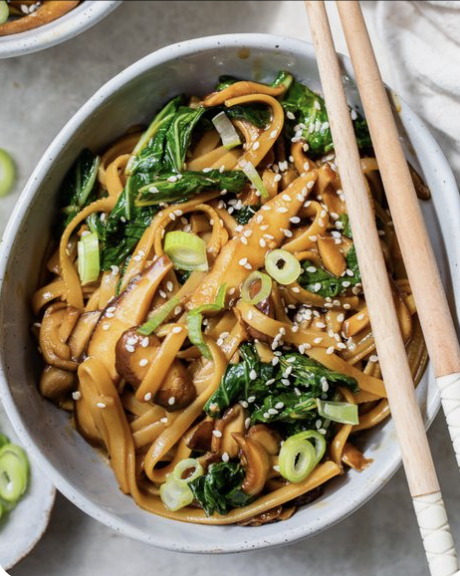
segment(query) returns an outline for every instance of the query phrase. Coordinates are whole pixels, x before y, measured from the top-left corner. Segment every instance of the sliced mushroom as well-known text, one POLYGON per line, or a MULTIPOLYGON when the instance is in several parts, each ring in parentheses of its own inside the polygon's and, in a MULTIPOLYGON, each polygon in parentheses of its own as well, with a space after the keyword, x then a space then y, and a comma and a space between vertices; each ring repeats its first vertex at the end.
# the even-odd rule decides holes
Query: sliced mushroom
POLYGON ((214 429, 215 421, 208 417, 207 418, 192 428, 187 434, 185 438, 185 443, 188 448, 194 451, 205 452, 211 451, 211 444, 213 436, 212 432, 214 429))
POLYGON ((262 525, 280 521, 288 520, 296 511, 296 506, 283 507, 285 506, 278 506, 262 513, 238 524, 244 526, 258 527, 262 525))
POLYGON ((157 352, 160 345, 160 341, 154 334, 146 337, 139 334, 136 327, 129 329, 123 333, 116 346, 116 360, 115 365, 117 373, 125 380, 135 388, 139 387, 147 372, 157 352))
POLYGON ((233 437, 238 444, 241 450, 241 454, 240 458, 242 463, 246 470, 246 474, 242 486, 242 490, 247 494, 251 496, 257 496, 263 489, 268 477, 270 462, 269 454, 259 442, 243 436, 242 434, 233 434, 233 437))
POLYGON ((40 381, 39 388, 42 395, 55 403, 59 405, 66 399, 67 399, 70 393, 75 390, 77 381, 75 373, 63 370, 50 365, 47 365, 43 371, 40 381))
POLYGON ((161 386, 153 401, 164 408, 169 412, 180 410, 191 404, 196 397, 196 389, 191 377, 183 363, 179 360, 175 360, 172 364, 161 386))
POLYGON ((338 277, 343 275, 347 267, 347 263, 335 240, 332 236, 320 236, 317 242, 318 250, 325 268, 334 275, 338 277))
POLYGON ((258 424, 253 426, 248 430, 247 437, 251 439, 260 443, 268 453, 269 455, 274 456, 278 455, 280 450, 281 442, 281 438, 275 431, 271 429, 267 426, 263 424, 258 424))
POLYGON ((113 381, 117 381, 119 377, 115 367, 116 357, 116 345, 120 338, 126 330, 143 322, 149 310, 154 295, 159 285, 172 267, 172 263, 166 256, 162 256, 132 280, 123 293, 106 307, 94 331, 88 347, 88 355, 99 359, 105 366, 109 372, 113 381))
MULTIPOLYGON (((40 347, 46 363, 66 371, 77 371, 78 364, 71 360, 71 352, 69 346, 62 339, 60 335, 60 327, 68 321, 68 313, 65 303, 55 303, 48 307, 42 320, 40 331, 40 347)), ((67 329, 62 332, 66 333, 67 329)))
POLYGON ((342 455, 342 462, 355 470, 360 472, 367 468, 374 460, 365 458, 361 451, 354 446, 350 443, 346 441, 342 455))
POLYGON ((68 340, 68 344, 71 351, 72 359, 77 361, 81 361, 87 349, 89 341, 100 317, 102 313, 101 311, 93 311, 84 313, 80 316, 68 340))
POLYGON ((234 437, 234 434, 243 435, 245 431, 245 427, 246 413, 243 407, 239 404, 235 404, 225 412, 222 418, 216 421, 211 446, 211 452, 222 454, 227 453, 230 459, 236 458, 238 454, 239 446, 234 437))

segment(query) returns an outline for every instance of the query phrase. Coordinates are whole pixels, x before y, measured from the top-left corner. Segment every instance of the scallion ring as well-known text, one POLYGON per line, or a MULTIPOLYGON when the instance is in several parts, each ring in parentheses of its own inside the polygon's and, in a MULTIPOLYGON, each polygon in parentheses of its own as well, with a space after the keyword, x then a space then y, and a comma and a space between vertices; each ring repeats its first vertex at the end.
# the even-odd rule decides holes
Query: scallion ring
POLYGON ((296 257, 286 250, 281 249, 277 249, 268 253, 265 258, 265 267, 270 276, 280 284, 287 285, 294 283, 301 273, 301 266, 296 257))
POLYGON ((268 192, 259 174, 254 166, 251 162, 247 161, 242 168, 243 171, 247 177, 251 182, 256 189, 260 194, 262 198, 266 199, 270 198, 268 192))
POLYGON ((8 3, 4 0, 0 0, 0 25, 1 25, 7 22, 10 14, 8 3))
POLYGON ((221 112, 211 119, 214 126, 218 132, 221 138, 223 146, 228 150, 240 145, 241 144, 241 140, 238 133, 228 117, 225 112, 221 112))
POLYGON ((172 511, 176 511, 192 503, 194 499, 193 494, 187 483, 178 480, 172 475, 170 475, 165 483, 160 486, 160 497, 166 508, 172 511))
POLYGON ((20 447, 13 444, 6 444, 0 450, 0 498, 8 503, 13 503, 17 502, 27 489, 29 469, 28 461, 24 451, 20 447))
POLYGON ((322 417, 335 422, 344 424, 357 425, 359 424, 359 419, 358 406, 354 404, 343 402, 324 401, 319 399, 317 399, 318 414, 322 417))
POLYGON ((252 305, 256 305, 266 299, 270 295, 272 288, 272 280, 268 275, 259 271, 253 271, 244 282, 241 288, 241 295, 244 302, 252 305))
POLYGON ((187 483, 187 484, 193 481, 199 477, 203 475, 204 471, 202 466, 199 461, 193 458, 188 458, 179 462, 175 467, 173 473, 174 478, 179 481, 187 483), (184 473, 186 475, 184 478, 184 473))
POLYGON ((217 312, 223 309, 225 304, 226 290, 226 284, 223 284, 219 289, 214 304, 206 304, 193 309, 188 313, 187 318, 188 337, 191 343, 196 346, 204 357, 210 360, 212 358, 208 347, 204 340, 202 329, 203 313, 208 312, 217 312))
POLYGON ((11 189, 13 187, 16 175, 16 171, 14 162, 10 154, 5 150, 0 148, 0 197, 5 196, 11 189))
POLYGON ((83 235, 78 243, 78 271, 82 285, 85 285, 94 282, 98 279, 100 271, 100 264, 99 241, 97 233, 94 232, 83 235))
POLYGON ((301 482, 307 478, 315 468, 324 455, 326 448, 326 442, 323 436, 313 430, 309 430, 289 437, 282 445, 279 456, 279 467, 281 475, 290 482, 295 483, 301 482), (308 440, 315 439, 314 445, 308 440))
POLYGON ((182 270, 192 271, 196 270, 201 271, 208 271, 208 264, 206 250, 206 243, 198 236, 191 233, 180 231, 174 231, 166 234, 164 244, 164 251, 173 263, 175 268, 182 270))

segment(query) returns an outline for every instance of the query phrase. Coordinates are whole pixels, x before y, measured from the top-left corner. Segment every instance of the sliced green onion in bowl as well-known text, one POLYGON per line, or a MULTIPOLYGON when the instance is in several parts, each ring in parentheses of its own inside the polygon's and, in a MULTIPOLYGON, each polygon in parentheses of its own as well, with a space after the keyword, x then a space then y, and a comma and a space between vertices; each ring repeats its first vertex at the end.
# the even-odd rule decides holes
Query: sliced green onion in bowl
POLYGON ((244 302, 252 305, 256 305, 266 299, 270 295, 272 288, 272 280, 268 275, 259 271, 253 271, 244 282, 241 288, 241 295, 244 302))
POLYGON ((324 401, 319 399, 317 399, 318 414, 322 417, 338 423, 357 425, 359 424, 359 419, 358 406, 354 404, 343 402, 324 401))
POLYGON ((208 264, 206 250, 206 243, 198 236, 191 233, 180 231, 173 231, 166 234, 164 242, 164 250, 166 254, 171 260, 176 268, 183 270, 192 271, 196 270, 201 271, 208 271, 208 264))
POLYGON ((4 0, 0 0, 0 25, 6 23, 9 17, 10 13, 8 3, 4 0))
POLYGON ((96 281, 98 279, 100 271, 100 264, 99 241, 97 233, 94 232, 83 235, 78 243, 78 270, 82 286, 96 281))
POLYGON ((295 483, 301 482, 307 478, 316 467, 319 462, 323 457, 326 449, 326 442, 325 437, 313 430, 309 430, 294 435, 285 440, 281 448, 279 456, 279 467, 281 475, 290 482, 295 483), (314 439, 314 445, 309 440, 314 439))
POLYGON ((175 467, 173 473, 173 477, 177 480, 181 482, 185 482, 187 484, 195 480, 199 477, 203 475, 204 471, 202 466, 199 461, 193 458, 188 458, 179 462, 175 467), (188 475, 184 478, 184 473, 188 475))
POLYGON ((235 147, 241 145, 241 140, 238 133, 233 125, 231 121, 225 113, 226 112, 221 112, 211 119, 214 126, 218 132, 221 138, 223 146, 228 150, 230 150, 235 147))
POLYGON ((208 347, 204 340, 202 329, 203 313, 208 312, 217 312, 223 309, 225 304, 226 290, 226 284, 223 284, 219 289, 214 304, 205 304, 189 311, 187 317, 188 338, 192 344, 196 346, 204 357, 210 360, 212 358, 208 347))
POLYGON ((166 319, 172 312, 176 306, 180 305, 180 299, 176 297, 172 297, 169 301, 165 303, 156 310, 152 315, 150 319, 138 328, 137 332, 144 336, 148 336, 152 334, 166 319))
POLYGON ((295 256, 286 250, 281 249, 277 249, 267 253, 265 260, 265 267, 270 276, 280 284, 287 285, 291 284, 297 280, 301 273, 301 267, 300 263, 295 256))
POLYGON ((0 197, 4 196, 10 191, 14 184, 16 176, 16 170, 14 162, 10 154, 5 150, 0 148, 0 197))
POLYGON ((6 444, 0 450, 0 498, 7 503, 16 503, 25 492, 28 486, 29 466, 26 454, 19 446, 12 444, 6 444))
POLYGON ((260 194, 262 198, 266 199, 270 198, 268 192, 259 174, 254 166, 251 162, 247 161, 242 168, 242 170, 253 185, 260 194))
POLYGON ((176 511, 192 503, 194 499, 193 493, 186 482, 178 480, 172 475, 170 475, 165 483, 160 486, 160 498, 166 508, 172 511, 176 511))

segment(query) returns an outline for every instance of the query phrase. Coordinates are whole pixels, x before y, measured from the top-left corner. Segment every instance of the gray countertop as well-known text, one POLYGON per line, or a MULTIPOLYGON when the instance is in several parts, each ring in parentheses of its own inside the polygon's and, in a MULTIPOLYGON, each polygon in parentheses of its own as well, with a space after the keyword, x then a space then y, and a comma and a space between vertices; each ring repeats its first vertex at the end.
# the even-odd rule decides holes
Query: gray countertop
MULTIPOLYGON (((128 0, 104 21, 88 32, 64 44, 44 52, 8 61, 0 61, 0 146, 9 149, 18 161, 19 177, 16 191, 0 201, 0 229, 1 233, 24 185, 38 160, 61 127, 104 82, 142 56, 162 46, 188 38, 228 32, 270 32, 308 39, 308 26, 302 2, 153 2, 128 0)), ((150 573, 196 575, 210 575, 217 565, 220 576, 248 573, 329 576, 421 576, 429 574, 403 474, 401 470, 378 495, 352 516, 323 534, 289 547, 210 559, 206 556, 186 556, 156 549, 120 536, 85 515, 62 497, 58 497, 48 531, 41 542, 29 556, 10 572, 12 576, 119 576, 137 576, 150 573)), ((454 532, 458 534, 460 527, 460 510, 458 506, 458 474, 442 418, 438 418, 430 431, 429 436, 454 532)), ((373 2, 364 2, 366 15, 371 26, 373 2)), ((386 80, 391 69, 378 48, 386 80)), ((337 48, 345 53, 343 38, 338 34, 337 48)), ((337 30, 337 18, 333 17, 333 28, 337 30)))

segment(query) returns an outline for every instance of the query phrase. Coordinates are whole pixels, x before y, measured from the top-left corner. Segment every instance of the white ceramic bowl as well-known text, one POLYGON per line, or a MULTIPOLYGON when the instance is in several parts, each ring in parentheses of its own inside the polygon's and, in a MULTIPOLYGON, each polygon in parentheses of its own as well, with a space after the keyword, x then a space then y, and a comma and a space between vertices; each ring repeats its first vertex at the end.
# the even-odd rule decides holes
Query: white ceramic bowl
MULTIPOLYGON (((30 465, 30 485, 28 491, 11 513, 0 521, 0 566, 7 571, 11 568, 28 554, 38 542, 46 529, 55 499, 55 490, 50 481, 46 478, 33 461, 29 459, 30 465)), ((8 436, 11 441, 15 443, 19 441, 0 403, 0 431, 8 436)))
POLYGON ((110 13, 120 4, 122 0, 86 0, 74 9, 56 20, 45 25, 31 30, 7 36, 0 37, 0 59, 23 55, 39 51, 61 43, 78 35, 94 25, 110 13))
MULTIPOLYGON (((88 101, 59 134, 41 160, 21 197, 5 234, 0 259, 1 300, 0 313, 0 392, 10 417, 22 441, 38 460, 57 488, 85 512, 123 534, 167 549, 190 552, 231 552, 255 549, 292 542, 321 531, 347 516, 370 498, 389 480, 400 464, 400 456, 393 424, 389 422, 369 432, 363 440, 366 456, 375 459, 374 464, 361 474, 352 471, 332 482, 321 499, 299 511, 288 521, 256 528, 189 525, 157 517, 139 509, 130 498, 122 495, 110 468, 70 425, 68 416, 41 398, 37 391, 38 355, 29 334, 31 319, 29 300, 37 284, 41 260, 47 244, 60 182, 82 148, 88 146, 96 150, 111 142, 129 126, 148 121, 163 102, 176 93, 203 94, 211 90, 219 74, 223 73, 262 80, 272 78, 278 69, 288 69, 311 86, 319 88, 318 75, 312 45, 288 38, 253 34, 217 36, 189 41, 164 48, 137 62, 108 83, 88 101)), ((424 205, 430 231, 446 284, 455 287, 458 307, 460 298, 459 263, 460 202, 454 178, 441 151, 419 118, 403 102, 400 119, 407 132, 406 141, 416 153, 426 179, 434 194, 433 201, 424 205)), ((428 370, 417 391, 427 423, 432 421, 440 404, 433 379, 428 370)), ((349 99, 356 103, 356 94, 349 80, 349 99)), ((345 72, 351 77, 349 62, 344 59, 345 72)))

